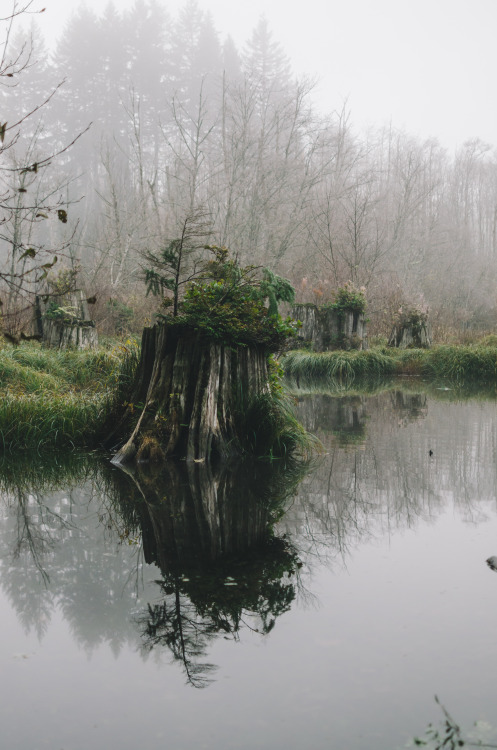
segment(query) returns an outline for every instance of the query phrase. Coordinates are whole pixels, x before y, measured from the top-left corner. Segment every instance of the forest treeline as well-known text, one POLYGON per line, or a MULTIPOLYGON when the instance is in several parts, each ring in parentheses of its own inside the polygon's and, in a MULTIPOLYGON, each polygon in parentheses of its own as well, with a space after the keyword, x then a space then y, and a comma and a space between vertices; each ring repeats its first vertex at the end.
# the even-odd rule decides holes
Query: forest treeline
MULTIPOLYGON (((27 63, 19 82, 0 91, 3 122, 17 121, 48 99, 23 125, 15 144, 4 156, 14 165, 35 164, 49 153, 62 152, 23 190, 27 170, 17 169, 3 177, 14 182, 16 199, 27 211, 14 213, 1 225, 0 250, 5 274, 31 261, 25 250, 33 241, 58 253, 58 268, 78 270, 79 280, 89 295, 96 295, 95 316, 107 327, 133 325, 152 313, 156 301, 145 297, 143 255, 166 246, 180 231, 186 217, 201 208, 212 218, 212 241, 237 253, 241 263, 260 264, 289 279, 296 288, 299 301, 324 302, 346 281, 366 287, 372 332, 388 332, 394 312, 405 303, 427 306, 435 327, 489 329, 497 322, 497 151, 475 137, 451 154, 436 140, 422 140, 394 127, 357 132, 345 103, 336 101, 336 110, 324 115, 313 100, 313 81, 294 77, 289 59, 262 17, 240 50, 230 38, 221 41, 211 17, 190 0, 175 17, 156 1, 138 0, 131 10, 122 12, 111 2, 99 16, 81 4, 71 17, 53 49, 48 52, 35 24, 11 41, 16 55, 27 63), (52 197, 58 202, 58 222, 39 208, 52 197), (83 136, 64 151, 79 133, 83 136)), ((19 300, 10 292, 11 310, 19 300)))

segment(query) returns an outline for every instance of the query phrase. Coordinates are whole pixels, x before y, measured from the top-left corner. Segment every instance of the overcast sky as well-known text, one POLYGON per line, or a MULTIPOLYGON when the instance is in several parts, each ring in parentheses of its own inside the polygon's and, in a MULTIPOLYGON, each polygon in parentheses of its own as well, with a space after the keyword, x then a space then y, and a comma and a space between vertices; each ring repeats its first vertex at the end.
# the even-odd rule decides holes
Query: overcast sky
MULTIPOLYGON (((297 74, 307 73, 317 78, 316 100, 323 111, 340 110, 346 98, 353 123, 359 128, 390 123, 420 137, 437 137, 443 145, 452 148, 475 136, 497 147, 496 39, 497 27, 497 0, 331 0, 308 0, 292 3, 287 0, 197 0, 201 8, 210 9, 222 39, 229 33, 241 47, 260 17, 264 13, 275 36, 290 58, 297 74)), ((60 33, 66 19, 81 3, 77 0, 40 0, 40 7, 46 6, 41 27, 47 37, 60 33)), ((165 7, 174 13, 182 6, 182 0, 163 0, 165 7)), ((99 13, 105 5, 105 0, 86 0, 87 5, 99 13)), ((133 4, 133 0, 114 0, 115 7, 126 8, 133 4)))

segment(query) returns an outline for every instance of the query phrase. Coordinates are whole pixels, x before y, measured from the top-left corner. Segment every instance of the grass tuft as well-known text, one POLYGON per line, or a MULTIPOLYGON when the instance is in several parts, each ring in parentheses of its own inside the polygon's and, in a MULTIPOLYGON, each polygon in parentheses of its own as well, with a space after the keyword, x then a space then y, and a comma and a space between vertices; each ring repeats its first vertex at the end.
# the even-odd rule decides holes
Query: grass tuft
POLYGON ((95 441, 100 426, 116 406, 118 402, 122 403, 138 360, 138 346, 131 341, 107 351, 59 351, 41 348, 38 344, 25 343, 17 348, 0 349, 0 451, 14 451, 28 449, 44 450, 48 447, 72 447, 88 445, 95 441))

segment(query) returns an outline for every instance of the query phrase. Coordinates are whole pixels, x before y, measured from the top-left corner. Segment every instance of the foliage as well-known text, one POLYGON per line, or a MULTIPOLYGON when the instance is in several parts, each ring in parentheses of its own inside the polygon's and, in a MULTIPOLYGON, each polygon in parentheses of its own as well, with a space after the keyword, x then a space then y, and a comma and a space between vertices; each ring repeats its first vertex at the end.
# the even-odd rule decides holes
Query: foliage
POLYGON ((430 750, 455 750, 460 747, 497 748, 497 744, 487 742, 482 739, 480 729, 476 723, 475 725, 476 731, 465 737, 460 727, 435 695, 435 701, 440 707, 444 717, 442 728, 438 728, 432 724, 428 725, 424 738, 415 737, 413 741, 416 747, 426 747, 430 750))
POLYGON ((191 326, 215 340, 227 342, 233 345, 250 345, 263 346, 269 351, 278 351, 282 349, 287 339, 296 333, 298 324, 289 318, 283 319, 277 312, 277 301, 293 299, 293 289, 287 281, 264 268, 262 281, 257 276, 257 269, 253 266, 240 266, 237 260, 230 258, 228 249, 215 247, 209 248, 216 258, 204 266, 203 276, 190 283, 179 306, 175 324, 191 326), (269 310, 265 304, 269 299, 269 310))
POLYGON ((205 271, 204 264, 201 258, 196 257, 197 251, 205 248, 205 241, 211 231, 209 215, 201 208, 186 215, 182 225, 180 236, 171 240, 158 253, 150 252, 144 253, 144 259, 152 265, 144 270, 144 276, 147 287, 147 294, 164 295, 167 290, 173 293, 172 304, 174 317, 178 314, 178 308, 180 289, 205 271))
POLYGON ((389 375, 420 375, 434 380, 452 383, 458 383, 472 380, 480 382, 494 383, 497 378, 497 348, 489 346, 435 346, 430 349, 416 349, 402 350, 380 347, 358 352, 349 352, 337 351, 317 353, 302 350, 287 352, 280 362, 286 376, 307 383, 321 379, 340 382, 350 382, 359 377, 379 378, 389 375))
POLYGON ((49 320, 53 320, 65 324, 73 324, 78 322, 77 309, 72 306, 62 306, 53 299, 48 305, 43 315, 43 317, 49 320))
POLYGON ((335 310, 339 316, 343 316, 344 312, 351 311, 362 314, 366 311, 366 304, 365 287, 357 288, 352 282, 348 281, 334 293, 334 302, 324 306, 335 310))
POLYGON ((316 379, 325 379, 333 381, 351 381, 358 377, 381 377, 395 372, 396 368, 395 359, 379 350, 372 350, 356 352, 336 351, 316 353, 299 350, 286 353, 282 360, 282 366, 286 376, 295 379, 301 379, 306 382, 316 379))
POLYGON ((292 285, 285 279, 278 276, 268 269, 266 267, 263 271, 263 279, 260 285, 260 290, 264 298, 267 297, 269 305, 268 310, 268 315, 274 317, 278 317, 278 303, 283 302, 291 304, 295 301, 295 291, 292 285))
POLYGON ((423 371, 427 376, 457 382, 466 379, 475 379, 482 381, 494 382, 497 377, 497 351, 496 347, 478 346, 440 346, 429 351, 423 363, 423 371))
POLYGON ((110 298, 106 304, 107 309, 114 323, 114 329, 117 334, 125 334, 129 329, 134 316, 134 312, 133 308, 114 298, 110 298))
POLYGON ((399 308, 394 317, 395 324, 405 327, 419 328, 427 324, 428 318, 428 308, 424 305, 421 304, 417 305, 404 305, 399 308))
POLYGON ((76 285, 77 277, 80 271, 79 265, 73 268, 61 268, 55 276, 49 276, 47 281, 51 296, 52 295, 62 296, 75 289, 76 285))
POLYGON ((270 460, 279 459, 284 459, 294 464, 301 460, 308 461, 314 449, 320 448, 319 441, 307 432, 295 417, 292 399, 286 394, 280 391, 260 394, 236 413, 235 418, 243 449, 248 453, 256 457, 270 460))

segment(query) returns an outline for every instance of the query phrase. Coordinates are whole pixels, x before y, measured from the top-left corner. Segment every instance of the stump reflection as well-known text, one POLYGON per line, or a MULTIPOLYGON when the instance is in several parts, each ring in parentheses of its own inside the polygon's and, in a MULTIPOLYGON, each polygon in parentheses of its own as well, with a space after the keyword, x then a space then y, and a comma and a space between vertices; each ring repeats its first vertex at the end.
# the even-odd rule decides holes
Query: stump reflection
POLYGON ((120 493, 123 515, 128 517, 128 525, 138 524, 141 530, 145 560, 160 567, 162 579, 157 581, 161 591, 161 601, 150 605, 136 617, 142 634, 142 649, 146 651, 165 646, 182 663, 188 683, 197 688, 209 684, 213 665, 205 661, 209 643, 218 636, 237 639, 243 625, 264 636, 272 630, 278 616, 289 609, 296 594, 296 579, 300 564, 296 551, 286 539, 273 536, 273 524, 283 511, 284 500, 295 487, 296 479, 267 465, 240 463, 215 469, 210 465, 167 461, 162 467, 142 466, 132 474, 122 473, 120 481, 127 485, 127 491, 120 493))

